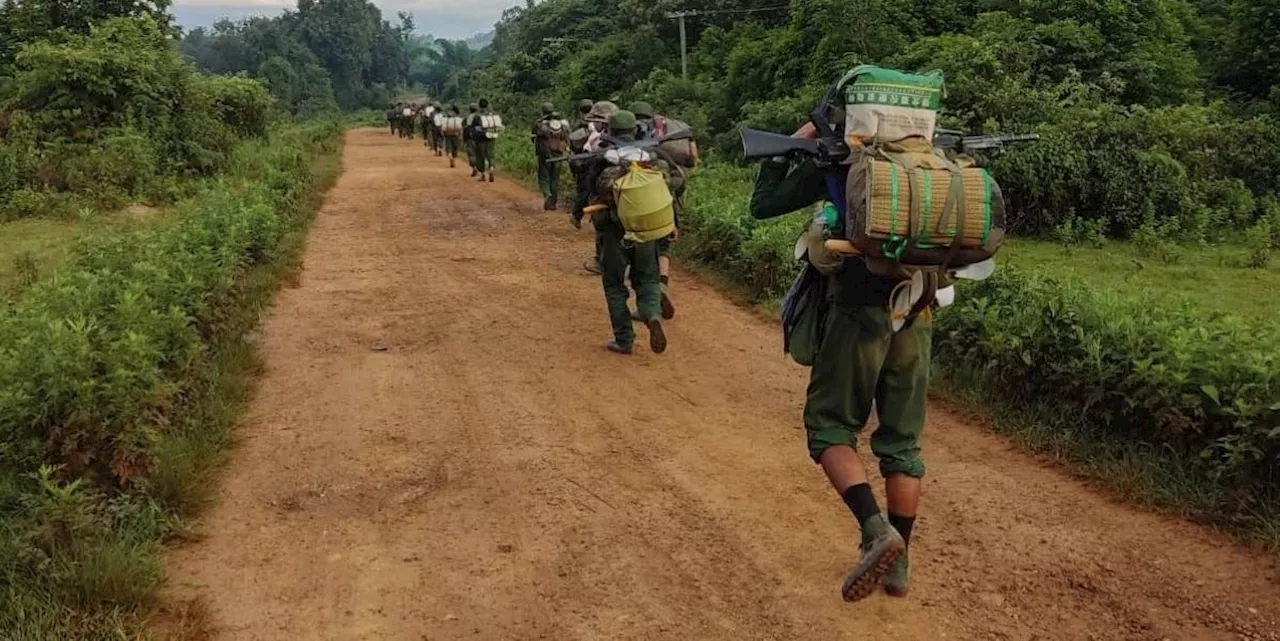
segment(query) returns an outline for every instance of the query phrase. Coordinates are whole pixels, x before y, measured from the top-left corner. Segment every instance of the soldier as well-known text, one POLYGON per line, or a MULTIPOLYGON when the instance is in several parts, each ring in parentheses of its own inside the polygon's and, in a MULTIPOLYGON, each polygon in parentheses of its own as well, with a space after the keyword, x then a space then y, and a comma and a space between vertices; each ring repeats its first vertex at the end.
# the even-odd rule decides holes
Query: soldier
POLYGON ((468 116, 467 129, 471 131, 471 135, 475 159, 474 169, 481 181, 485 181, 487 175, 488 182, 494 182, 493 139, 501 131, 500 120, 489 108, 489 102, 485 99, 481 99, 477 105, 478 110, 468 116))
MULTIPOLYGON (((672 243, 677 240, 679 220, 682 211, 685 188, 684 173, 677 165, 672 168, 677 176, 673 181, 677 230, 668 237, 658 241, 660 279, 662 292, 661 305, 663 318, 669 320, 675 316, 675 309, 670 296, 670 250, 672 243)), ((629 108, 637 117, 637 139, 656 138, 665 135, 665 119, 655 115, 653 107, 648 102, 638 101, 631 104, 629 108)))
MULTIPOLYGON (((614 336, 606 345, 609 351, 620 354, 632 354, 635 334, 628 306, 627 273, 636 292, 639 317, 648 330, 651 350, 656 353, 663 353, 668 345, 661 319, 657 243, 653 242, 636 243, 624 239, 625 234, 613 201, 613 183, 627 168, 610 164, 603 156, 588 161, 583 168, 590 188, 579 193, 574 212, 574 219, 579 225, 588 204, 604 204, 606 208, 591 215, 600 249, 601 278, 614 336)), ((616 110, 609 118, 608 127, 611 139, 623 143, 633 141, 636 125, 634 113, 616 110)))
POLYGON ((397 126, 396 121, 397 115, 397 111, 395 103, 389 103, 386 115, 390 133, 394 135, 396 132, 397 126))
MULTIPOLYGON (((925 469, 919 441, 924 427, 930 366, 932 323, 928 308, 909 325, 896 333, 891 326, 890 298, 899 281, 872 273, 861 258, 845 259, 833 281, 834 292, 824 325, 821 344, 812 366, 804 410, 804 421, 810 458, 820 466, 858 522, 862 532, 861 559, 846 576, 841 590, 846 601, 866 598, 881 582, 890 596, 907 596, 909 576, 907 550, 915 519, 925 469), (864 464, 855 450, 858 433, 866 426, 873 405, 880 421, 869 442, 885 482, 888 514, 882 513, 870 486, 864 464)), ((801 210, 828 197, 825 170, 810 158, 793 166, 790 158, 778 157, 762 164, 749 207, 754 219, 768 219, 801 210)), ((793 135, 798 138, 817 138, 815 125, 808 122, 793 135)))
MULTIPOLYGON (((440 131, 440 135, 443 140, 444 153, 449 157, 449 167, 454 168, 460 149, 463 145, 462 137, 464 130, 462 127, 443 127, 440 131)), ((456 104, 450 104, 445 115, 451 119, 457 119, 460 115, 459 109, 456 104)))
POLYGON ((414 110, 408 103, 401 103, 399 118, 399 127, 400 137, 405 138, 412 138, 414 130, 414 110))
MULTIPOLYGON (((607 127, 609 117, 618 110, 615 103, 608 101, 601 101, 593 103, 585 99, 579 102, 580 121, 570 137, 571 150, 575 153, 582 153, 594 144, 598 137, 607 127)), ((583 161, 572 161, 571 168, 575 177, 575 202, 591 192, 592 186, 586 175, 585 169, 590 163, 583 161)), ((600 236, 596 235, 595 254, 584 262, 583 268, 590 273, 600 274, 600 259, 601 253, 600 236)), ((573 224, 580 229, 582 215, 576 211, 571 216, 573 224)))
POLYGON ((555 210, 557 204, 560 184, 560 163, 549 161, 554 157, 560 157, 568 147, 568 128, 550 103, 544 103, 541 108, 542 116, 532 124, 531 138, 534 145, 539 187, 544 199, 544 210, 555 210))
POLYGON ((440 126, 441 119, 445 115, 441 102, 437 101, 432 104, 432 112, 428 121, 424 123, 428 132, 428 143, 437 157, 442 155, 442 148, 443 138, 440 126))
MULTIPOLYGON (((476 144, 474 138, 474 131, 471 125, 473 117, 475 117, 477 124, 479 120, 477 115, 479 110, 479 105, 472 102, 469 106, 469 114, 464 118, 463 127, 462 138, 465 145, 468 162, 472 169, 471 177, 476 177, 478 173, 476 155, 476 144)), ((481 128, 481 136, 483 132, 481 128)))
POLYGON ((434 113, 434 106, 428 102, 419 108, 417 112, 417 120, 420 126, 420 130, 424 143, 424 147, 430 147, 430 131, 432 118, 434 113))

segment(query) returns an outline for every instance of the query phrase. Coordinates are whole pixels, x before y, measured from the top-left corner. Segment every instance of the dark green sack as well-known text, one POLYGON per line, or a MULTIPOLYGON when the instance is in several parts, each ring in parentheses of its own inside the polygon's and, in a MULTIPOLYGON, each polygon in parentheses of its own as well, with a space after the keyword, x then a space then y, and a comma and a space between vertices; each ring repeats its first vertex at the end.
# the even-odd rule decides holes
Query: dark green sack
POLYGON ((808 263, 784 299, 782 309, 782 320, 784 339, 784 350, 800 365, 813 366, 822 342, 826 316, 829 310, 829 278, 808 263))

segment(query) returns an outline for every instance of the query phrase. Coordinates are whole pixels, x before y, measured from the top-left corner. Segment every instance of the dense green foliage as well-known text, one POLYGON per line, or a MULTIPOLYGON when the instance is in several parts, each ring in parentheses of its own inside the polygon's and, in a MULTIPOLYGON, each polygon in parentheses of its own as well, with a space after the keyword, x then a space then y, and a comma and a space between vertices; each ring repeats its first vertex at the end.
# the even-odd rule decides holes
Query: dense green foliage
POLYGON ((772 0, 724 0, 641 2, 622 0, 550 0, 508 10, 497 27, 492 63, 470 73, 473 91, 501 97, 508 112, 547 97, 567 106, 581 97, 635 99, 643 96, 663 111, 694 123, 707 144, 731 159, 737 152, 736 130, 744 125, 786 132, 796 126, 837 74, 859 63, 877 63, 907 69, 941 69, 948 79, 943 122, 973 131, 1035 131, 1045 139, 1007 154, 993 167, 1011 199, 1015 231, 1044 234, 1077 221, 1099 221, 1108 234, 1125 238, 1142 230, 1179 240, 1222 240, 1262 221, 1280 193, 1280 121, 1273 38, 1280 7, 1274 0, 1201 1, 1159 0, 1101 3, 1088 0, 1009 2, 1003 0, 886 2, 882 0, 793 0, 782 9, 772 0), (689 79, 681 79, 678 30, 665 13, 673 8, 718 11, 689 19, 689 79))
POLYGON ((274 278, 266 279, 299 244, 300 231, 320 198, 310 158, 336 152, 336 123, 274 131, 265 139, 242 143, 230 155, 226 172, 174 206, 172 218, 85 238, 54 277, 34 283, 20 298, 0 311, 0 553, 0 637, 74 639, 153 602, 159 579, 154 546, 192 506, 218 448, 195 451, 185 444, 213 436, 225 443, 227 426, 207 421, 200 404, 228 402, 210 395, 222 350, 257 320, 253 310, 270 296, 274 278), (75 608, 81 615, 66 617, 66 607, 75 608))
POLYGON ((320 161, 335 158, 340 126, 332 120, 305 125, 285 125, 268 85, 252 77, 200 74, 179 52, 162 2, 6 2, 0 10, 0 223, 14 216, 75 214, 83 229, 79 240, 49 275, 26 253, 16 256, 16 278, 0 301, 0 638, 19 640, 135 638, 156 597, 161 577, 157 548, 203 499, 253 364, 251 347, 244 339, 301 241, 306 222, 338 166, 320 161), (171 206, 134 217, 95 213, 139 202, 171 206), (98 217, 123 220, 117 225, 86 224, 98 217))
POLYGON ((236 22, 221 20, 210 29, 196 28, 182 37, 181 52, 207 73, 224 74, 243 73, 263 81, 280 104, 296 115, 307 116, 334 110, 386 106, 399 86, 407 82, 410 73, 412 20, 402 13, 395 25, 383 19, 379 8, 366 0, 300 0, 295 11, 287 11, 273 18, 258 17, 236 22))
POLYGON ((117 206, 135 199, 164 201, 172 196, 178 178, 210 176, 225 168, 235 144, 246 137, 263 137, 273 100, 261 84, 249 79, 203 76, 181 61, 170 41, 168 29, 149 17, 112 18, 91 27, 86 34, 60 34, 57 38, 27 42, 16 56, 12 81, 0 99, 0 134, 0 218, 34 214, 65 203, 66 196, 78 196, 103 206, 117 206))

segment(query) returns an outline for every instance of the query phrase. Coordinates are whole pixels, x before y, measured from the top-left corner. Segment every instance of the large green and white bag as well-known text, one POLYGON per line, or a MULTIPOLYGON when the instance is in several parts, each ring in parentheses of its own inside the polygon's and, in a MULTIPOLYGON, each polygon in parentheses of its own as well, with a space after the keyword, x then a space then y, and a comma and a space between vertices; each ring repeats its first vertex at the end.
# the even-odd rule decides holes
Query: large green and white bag
POLYGON ((863 64, 847 74, 842 90, 845 102, 847 142, 854 147, 875 143, 892 142, 915 136, 932 140, 943 90, 943 77, 941 72, 914 74, 863 64))

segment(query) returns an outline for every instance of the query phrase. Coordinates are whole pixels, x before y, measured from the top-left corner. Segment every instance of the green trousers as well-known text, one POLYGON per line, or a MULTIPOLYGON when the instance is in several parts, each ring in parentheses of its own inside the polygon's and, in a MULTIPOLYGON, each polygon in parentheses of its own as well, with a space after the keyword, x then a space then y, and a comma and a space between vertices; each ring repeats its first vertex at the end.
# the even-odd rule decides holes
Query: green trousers
POLYGON ((469 164, 474 171, 477 167, 476 154, 476 145, 475 141, 467 137, 464 141, 465 150, 469 164))
POLYGON ((827 448, 836 445, 856 446, 857 435, 866 425, 874 404, 880 424, 870 438, 871 450, 879 460, 881 475, 902 474, 919 478, 926 472, 920 452, 920 437, 924 427, 930 368, 932 327, 930 313, 922 314, 908 329, 894 334, 891 328, 889 312, 886 308, 833 305, 827 316, 822 342, 811 370, 804 415, 809 452, 816 462, 827 448))
POLYGON ((460 137, 456 136, 443 136, 445 154, 454 159, 459 156, 459 149, 462 145, 462 141, 460 137))
POLYGON ((548 162, 548 156, 540 154, 537 157, 537 170, 539 187, 544 199, 549 199, 553 206, 558 200, 559 196, 561 163, 548 162))
POLYGON ((479 173, 492 172, 494 168, 493 157, 493 140, 488 138, 481 138, 474 141, 475 150, 474 155, 475 157, 474 166, 479 173))
POLYGON ((630 282, 636 292, 638 315, 643 319, 659 318, 661 313, 657 246, 655 242, 637 244, 624 240, 624 231, 620 225, 611 219, 608 211, 593 215, 600 255, 602 283, 615 340, 620 346, 631 347, 636 339, 628 303, 630 295, 627 285, 627 271, 630 266, 630 282))

